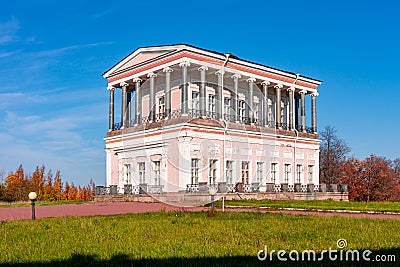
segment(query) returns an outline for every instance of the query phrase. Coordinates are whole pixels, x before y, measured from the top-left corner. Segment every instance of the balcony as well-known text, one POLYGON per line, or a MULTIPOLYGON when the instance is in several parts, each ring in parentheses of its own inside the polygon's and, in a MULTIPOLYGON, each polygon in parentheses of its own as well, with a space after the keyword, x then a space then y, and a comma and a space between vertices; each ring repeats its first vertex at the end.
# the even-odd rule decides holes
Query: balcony
POLYGON ((182 110, 172 110, 169 114, 165 113, 158 113, 153 118, 146 116, 141 117, 140 124, 135 124, 134 120, 130 121, 124 129, 122 129, 122 122, 115 123, 113 131, 108 132, 106 136, 115 136, 121 134, 121 129, 125 132, 133 132, 153 128, 162 127, 164 121, 169 121, 168 124, 171 125, 175 123, 181 123, 188 122, 188 119, 197 119, 190 122, 197 124, 213 125, 219 127, 225 127, 226 125, 219 123, 222 121, 227 122, 228 128, 235 129, 241 129, 258 132, 267 130, 272 133, 276 133, 280 135, 293 136, 297 135, 301 137, 312 138, 318 138, 318 135, 314 133, 312 128, 296 124, 295 128, 298 132, 293 131, 292 132, 288 123, 281 123, 280 127, 277 126, 275 121, 269 121, 265 123, 257 118, 251 118, 247 116, 238 116, 238 121, 236 121, 236 116, 231 114, 223 114, 222 119, 220 114, 212 111, 206 111, 204 117, 199 109, 189 109, 187 114, 182 114, 182 110), (210 122, 214 120, 214 124, 210 122))

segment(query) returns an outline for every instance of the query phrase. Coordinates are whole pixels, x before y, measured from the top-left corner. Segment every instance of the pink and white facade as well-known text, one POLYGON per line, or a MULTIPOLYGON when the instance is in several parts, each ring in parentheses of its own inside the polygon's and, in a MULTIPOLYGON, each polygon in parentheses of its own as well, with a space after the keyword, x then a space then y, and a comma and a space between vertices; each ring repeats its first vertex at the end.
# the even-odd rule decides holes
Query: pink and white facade
POLYGON ((163 46, 139 48, 102 75, 108 80, 108 90, 110 95, 109 112, 109 130, 106 137, 107 185, 116 185, 119 192, 131 193, 196 192, 216 186, 220 192, 242 191, 247 192, 265 192, 288 191, 301 192, 319 190, 319 142, 316 126, 316 99, 321 81, 240 59, 231 54, 223 54, 187 45, 168 45, 163 46), (115 90, 121 90, 120 115, 116 121, 115 90), (311 127, 305 126, 309 120, 311 127))

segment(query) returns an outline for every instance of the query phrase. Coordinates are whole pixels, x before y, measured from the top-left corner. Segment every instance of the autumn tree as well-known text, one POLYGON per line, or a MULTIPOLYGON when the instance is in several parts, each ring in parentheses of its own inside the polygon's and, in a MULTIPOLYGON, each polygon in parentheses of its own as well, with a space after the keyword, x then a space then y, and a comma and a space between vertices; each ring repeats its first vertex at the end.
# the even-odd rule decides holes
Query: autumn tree
POLYGON ((330 126, 326 126, 323 131, 318 134, 321 139, 320 150, 320 182, 328 184, 333 184, 338 183, 339 179, 339 168, 346 160, 348 154, 351 150, 344 140, 343 140, 336 135, 336 129, 330 126))
POLYGON ((25 176, 24 170, 21 164, 16 171, 15 173, 10 173, 5 180, 6 188, 4 191, 4 198, 10 201, 23 200, 27 200, 28 198, 29 189, 30 185, 28 180, 25 176))
POLYGON ((32 174, 30 180, 31 186, 30 191, 34 191, 36 192, 38 196, 38 200, 41 200, 46 199, 45 177, 45 168, 43 164, 39 169, 39 166, 36 166, 35 170, 32 174))
POLYGON ((368 201, 389 201, 400 200, 399 196, 400 188, 399 183, 397 179, 398 177, 394 170, 384 158, 373 155, 363 160, 360 160, 353 158, 348 159, 343 165, 339 167, 340 177, 340 182, 348 185, 349 197, 350 200, 370 202, 368 201))
POLYGON ((61 200, 62 198, 62 190, 63 188, 62 183, 60 170, 57 170, 54 180, 54 187, 55 200, 61 200))

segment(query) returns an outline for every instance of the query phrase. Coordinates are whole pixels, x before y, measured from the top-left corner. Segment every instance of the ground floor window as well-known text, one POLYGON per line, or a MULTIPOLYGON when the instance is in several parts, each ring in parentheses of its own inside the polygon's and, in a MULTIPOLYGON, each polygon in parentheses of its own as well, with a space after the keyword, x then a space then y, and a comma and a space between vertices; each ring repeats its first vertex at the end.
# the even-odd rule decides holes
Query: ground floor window
POLYGON ((199 159, 195 158, 193 159, 191 159, 191 184, 198 184, 199 168, 199 159))
POLYGON ((263 179, 264 173, 264 163, 262 162, 257 162, 257 172, 256 181, 257 183, 261 183, 263 179))
POLYGON ((241 169, 242 183, 245 184, 249 184, 249 162, 247 161, 243 161, 242 164, 241 169))
POLYGON ((154 185, 160 185, 160 161, 155 161, 153 162, 154 166, 154 185))
POLYGON ((313 183, 313 177, 314 169, 314 165, 308 165, 308 183, 313 183))
POLYGON ((210 184, 214 184, 216 183, 217 173, 217 160, 210 160, 209 167, 209 182, 210 184))
POLYGON ((226 180, 227 184, 233 184, 233 161, 227 160, 226 163, 226 180))
POLYGON ((271 163, 271 171, 270 169, 271 174, 270 179, 271 179, 271 183, 275 183, 276 182, 277 174, 277 167, 278 163, 271 163))
POLYGON ((291 165, 289 164, 284 164, 284 183, 289 183, 291 171, 291 165))
POLYGON ((124 170, 123 172, 124 176, 124 180, 125 184, 132 184, 131 167, 131 165, 129 164, 124 164, 124 170))
POLYGON ((144 184, 146 183, 145 176, 145 162, 139 162, 138 165, 139 182, 140 184, 144 184))
POLYGON ((298 183, 302 183, 301 182, 302 179, 301 179, 303 175, 303 165, 299 164, 297 164, 296 167, 296 181, 294 182, 298 183))

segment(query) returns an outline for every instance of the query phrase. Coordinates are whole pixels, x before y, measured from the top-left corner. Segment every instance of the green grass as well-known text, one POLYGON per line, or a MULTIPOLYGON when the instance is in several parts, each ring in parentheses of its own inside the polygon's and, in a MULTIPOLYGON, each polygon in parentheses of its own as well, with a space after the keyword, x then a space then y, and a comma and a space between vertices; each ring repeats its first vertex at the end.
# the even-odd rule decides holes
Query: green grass
MULTIPOLYGON (((67 204, 78 204, 87 203, 91 201, 85 200, 62 200, 60 201, 36 201, 35 204, 37 206, 60 205, 67 204)), ((0 208, 19 207, 31 206, 31 202, 29 201, 22 203, 12 203, 12 202, 8 204, 0 204, 0 208)))
MULTIPOLYGON (((268 207, 272 209, 285 208, 295 208, 311 210, 315 210, 319 209, 324 210, 345 210, 360 211, 393 212, 400 213, 400 202, 368 202, 370 203, 362 202, 345 202, 329 200, 234 200, 232 201, 225 201, 225 205, 232 206, 245 206, 264 207, 268 207)), ((222 202, 216 202, 216 206, 222 206, 222 202)))
MULTIPOLYGON (((371 249, 374 253, 387 254, 395 254, 400 261, 400 221, 392 220, 361 219, 341 217, 322 217, 261 213, 217 213, 214 217, 205 212, 195 213, 173 212, 160 212, 156 213, 85 217, 65 217, 42 219, 31 221, 0 222, 0 266, 29 266, 33 265, 52 266, 118 266, 144 265, 153 266, 158 265, 213 266, 274 265, 285 264, 275 258, 273 262, 261 262, 257 260, 257 252, 267 244, 270 249, 281 250, 298 250, 313 249, 318 252, 328 248, 336 249, 336 241, 340 238, 347 239, 349 249, 371 249)), ((329 266, 334 263, 325 262, 324 265, 320 263, 314 266, 329 266)), ((310 262, 305 262, 303 266, 310 266, 310 262)))

